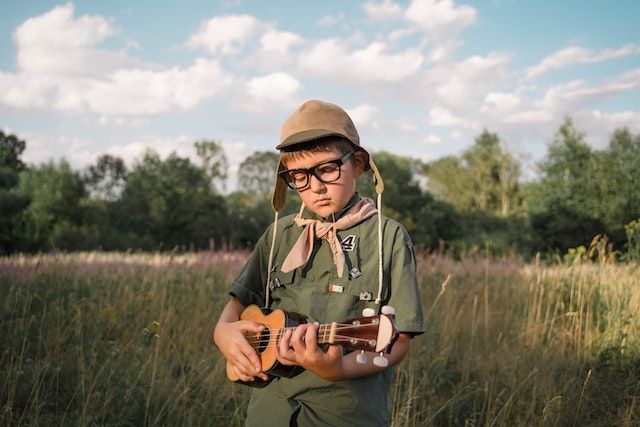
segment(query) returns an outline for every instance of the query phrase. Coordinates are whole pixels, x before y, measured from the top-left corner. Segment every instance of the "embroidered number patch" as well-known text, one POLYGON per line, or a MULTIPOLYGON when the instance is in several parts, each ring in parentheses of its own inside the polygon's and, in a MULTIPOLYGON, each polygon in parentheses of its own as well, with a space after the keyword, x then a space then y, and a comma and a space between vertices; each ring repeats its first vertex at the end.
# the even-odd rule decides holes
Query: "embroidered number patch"
POLYGON ((348 235, 350 236, 345 237, 340 243, 343 250, 348 252, 355 251, 357 236, 353 235, 348 235))

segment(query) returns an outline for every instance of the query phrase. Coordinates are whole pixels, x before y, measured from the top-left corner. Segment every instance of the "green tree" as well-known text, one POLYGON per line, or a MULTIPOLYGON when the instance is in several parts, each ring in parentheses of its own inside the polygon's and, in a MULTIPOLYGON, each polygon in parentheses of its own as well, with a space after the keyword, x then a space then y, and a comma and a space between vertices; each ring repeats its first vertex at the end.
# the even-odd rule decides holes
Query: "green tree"
MULTIPOLYGON (((381 151, 372 154, 379 169, 385 185, 382 201, 382 213, 402 223, 410 234, 415 244, 424 247, 438 247, 439 239, 450 240, 458 237, 457 216, 455 211, 450 205, 436 200, 424 190, 420 179, 423 164, 418 160, 381 151)), ((376 196, 373 185, 372 173, 368 172, 359 179, 356 187, 360 193, 375 200, 376 196)))
POLYGON ((474 145, 464 151, 460 157, 450 156, 437 160, 427 165, 423 171, 428 180, 428 188, 437 198, 451 204, 461 211, 466 213, 478 210, 500 215, 505 217, 511 214, 520 202, 519 187, 520 171, 520 164, 511 153, 504 149, 497 134, 489 132, 485 129, 476 139, 474 145))
POLYGON ((557 249, 563 251, 573 246, 588 245, 595 234, 605 233, 605 228, 597 214, 595 207, 599 202, 594 191, 595 183, 591 165, 594 155, 591 149, 584 140, 584 136, 575 128, 571 119, 567 116, 551 142, 546 157, 539 165, 541 178, 531 189, 527 210, 529 214, 536 250, 557 249))
POLYGON ((252 193, 269 197, 273 190, 277 165, 278 165, 280 157, 278 153, 273 151, 256 151, 245 159, 239 166, 238 173, 238 181, 239 187, 242 192, 252 193))
MULTIPOLYGON (((242 247, 254 245, 267 227, 273 221, 274 213, 271 203, 271 198, 276 177, 275 173, 280 157, 278 153, 273 151, 256 151, 245 159, 239 166, 238 173, 238 190, 228 195, 226 199, 232 224, 230 228, 232 245, 242 247)), ((282 216, 296 211, 300 201, 292 190, 287 198, 286 203, 281 212, 282 216)))
POLYGON ((57 164, 52 162, 24 171, 20 177, 19 190, 22 196, 29 199, 30 203, 25 212, 25 223, 24 236, 27 250, 54 249, 76 250, 93 248, 97 242, 97 231, 93 217, 94 213, 80 174, 72 170, 69 164, 64 159, 57 164))
POLYGON ((21 217, 22 213, 28 205, 29 201, 27 197, 18 193, 17 188, 19 180, 19 175, 26 167, 20 158, 26 147, 26 143, 22 140, 18 139, 15 135, 8 135, 0 130, 0 254, 5 254, 14 251, 18 246, 18 241, 20 238, 20 231, 21 217))
POLYGON ((125 186, 128 171, 122 159, 108 154, 104 154, 98 158, 95 164, 86 168, 83 175, 86 186, 92 197, 101 200, 112 202, 119 198, 125 186))
POLYGON ((153 150, 148 150, 133 168, 127 179, 127 184, 120 199, 115 206, 115 226, 122 234, 121 241, 129 247, 146 249, 201 248, 207 247, 210 239, 222 240, 226 239, 227 217, 224 199, 213 192, 209 177, 203 169, 192 164, 188 158, 182 158, 173 153, 164 162, 153 150))
POLYGON ((624 225, 640 216, 640 193, 634 190, 640 189, 640 135, 633 136, 627 128, 621 128, 615 130, 611 136, 608 147, 602 151, 593 153, 589 166, 589 173, 591 177, 593 196, 591 203, 591 208, 606 228, 607 232, 614 244, 618 247, 622 247, 626 239, 624 225))
POLYGON ((225 185, 228 174, 228 161, 222 145, 219 141, 209 140, 205 140, 194 143, 197 154, 201 160, 201 166, 209 180, 213 189, 218 192, 225 189, 225 185))
POLYGON ((447 156, 429 163, 425 165, 423 172, 427 179, 427 187, 429 191, 437 199, 450 204, 462 212, 470 212, 474 207, 473 198, 469 193, 469 183, 471 179, 471 175, 459 157, 453 156, 447 156))

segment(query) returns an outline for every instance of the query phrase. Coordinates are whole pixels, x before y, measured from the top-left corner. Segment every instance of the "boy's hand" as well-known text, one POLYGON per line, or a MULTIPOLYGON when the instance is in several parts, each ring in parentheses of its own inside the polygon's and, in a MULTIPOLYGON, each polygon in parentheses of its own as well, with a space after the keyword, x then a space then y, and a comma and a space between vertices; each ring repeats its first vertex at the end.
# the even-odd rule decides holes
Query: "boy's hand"
POLYGON ((264 326, 255 322, 246 320, 239 320, 239 314, 244 307, 236 300, 232 299, 225 308, 214 330, 213 338, 215 343, 218 347, 227 361, 242 381, 252 381, 255 377, 265 380, 269 379, 265 373, 261 372, 262 368, 260 359, 255 349, 250 345, 244 334, 258 333, 264 331, 264 326))
POLYGON ((328 380, 335 380, 343 378, 342 365, 342 348, 337 345, 331 345, 325 350, 321 349, 317 344, 318 323, 300 325, 293 330, 287 330, 284 335, 280 338, 277 350, 277 355, 278 361, 286 365, 299 365, 312 372, 319 377, 328 380))

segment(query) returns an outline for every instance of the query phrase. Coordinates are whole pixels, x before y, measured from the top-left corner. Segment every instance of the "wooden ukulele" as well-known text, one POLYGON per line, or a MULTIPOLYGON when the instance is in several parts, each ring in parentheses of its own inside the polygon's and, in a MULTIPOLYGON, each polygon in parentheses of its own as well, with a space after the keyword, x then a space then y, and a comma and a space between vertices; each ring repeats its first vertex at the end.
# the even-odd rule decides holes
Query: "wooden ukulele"
MULTIPOLYGON (((388 365, 388 360, 383 356, 384 352, 389 352, 398 335, 397 329, 394 323, 394 311, 392 307, 386 306, 382 307, 382 314, 376 315, 374 309, 368 308, 363 310, 363 317, 355 318, 338 323, 320 324, 318 332, 318 344, 338 344, 348 349, 355 350, 361 350, 356 359, 358 363, 367 363, 367 358, 363 351, 369 351, 379 353, 372 361, 377 366, 384 367, 388 365)), ((265 381, 258 378, 249 382, 241 381, 228 361, 226 368, 228 378, 233 381, 254 387, 263 387, 275 377, 292 377, 303 371, 303 367, 284 365, 278 362, 276 357, 278 341, 288 329, 292 329, 304 322, 303 316, 280 309, 270 310, 261 308, 256 305, 250 305, 241 314, 240 319, 254 321, 265 326, 264 330, 260 333, 251 333, 246 335, 247 340, 257 352, 261 360, 262 371, 269 375, 269 379, 265 381)))

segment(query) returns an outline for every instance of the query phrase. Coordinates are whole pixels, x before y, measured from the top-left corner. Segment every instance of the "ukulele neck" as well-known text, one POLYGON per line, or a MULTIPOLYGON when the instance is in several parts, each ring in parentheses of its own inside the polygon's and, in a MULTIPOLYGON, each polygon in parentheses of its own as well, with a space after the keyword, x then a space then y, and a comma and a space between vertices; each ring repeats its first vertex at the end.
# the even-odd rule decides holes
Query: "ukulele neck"
MULTIPOLYGON (((339 323, 334 322, 327 324, 320 324, 318 329, 317 340, 318 344, 337 344, 340 343, 335 341, 336 337, 336 331, 339 327, 339 323)), ((297 328, 294 326, 292 327, 285 327, 280 330, 278 337, 278 341, 284 335, 286 331, 290 330, 294 330, 297 328)))

